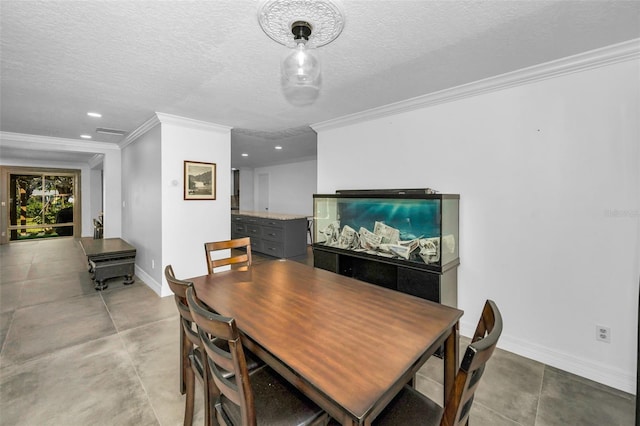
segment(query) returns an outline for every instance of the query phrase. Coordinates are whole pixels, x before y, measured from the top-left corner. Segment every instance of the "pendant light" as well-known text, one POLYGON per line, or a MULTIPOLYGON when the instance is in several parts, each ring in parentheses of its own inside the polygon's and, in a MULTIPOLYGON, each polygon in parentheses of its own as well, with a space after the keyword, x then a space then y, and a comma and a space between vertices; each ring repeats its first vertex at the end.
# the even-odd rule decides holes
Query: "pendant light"
POLYGON ((317 57, 314 52, 306 47, 308 39, 312 32, 312 28, 310 24, 304 21, 297 21, 292 24, 292 31, 296 45, 294 49, 286 55, 281 65, 282 88, 285 96, 292 104, 299 106, 307 105, 312 103, 317 99, 320 90, 321 82, 320 64, 317 57))
POLYGON ((321 85, 321 77, 320 62, 315 52, 315 48, 326 45, 338 37, 344 26, 344 16, 341 5, 337 0, 266 0, 261 3, 258 12, 258 18, 263 31, 271 38, 277 42, 291 48, 284 58, 281 64, 281 84, 284 96, 292 105, 301 106, 312 104, 319 96, 321 85))

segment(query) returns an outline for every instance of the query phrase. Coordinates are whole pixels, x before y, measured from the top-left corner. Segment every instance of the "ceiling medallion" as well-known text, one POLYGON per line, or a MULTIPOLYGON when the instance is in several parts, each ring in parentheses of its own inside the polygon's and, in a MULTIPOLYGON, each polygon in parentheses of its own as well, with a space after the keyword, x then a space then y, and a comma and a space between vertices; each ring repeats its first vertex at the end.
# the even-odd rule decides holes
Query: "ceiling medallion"
POLYGON ((265 0, 260 5, 258 11, 258 20, 263 30, 270 38, 279 43, 291 49, 281 63, 281 84, 284 96, 292 104, 298 106, 304 106, 312 104, 319 96, 321 84, 321 68, 319 59, 314 52, 315 48, 323 46, 335 40, 340 34, 344 27, 344 16, 341 4, 336 0, 265 0))
POLYGON ((335 40, 340 34, 344 27, 344 12, 340 0, 263 0, 258 9, 258 20, 264 32, 274 41, 291 48, 296 48, 296 43, 292 35, 292 25, 300 20, 311 24, 312 32, 306 44, 306 48, 315 48, 323 46, 335 40))

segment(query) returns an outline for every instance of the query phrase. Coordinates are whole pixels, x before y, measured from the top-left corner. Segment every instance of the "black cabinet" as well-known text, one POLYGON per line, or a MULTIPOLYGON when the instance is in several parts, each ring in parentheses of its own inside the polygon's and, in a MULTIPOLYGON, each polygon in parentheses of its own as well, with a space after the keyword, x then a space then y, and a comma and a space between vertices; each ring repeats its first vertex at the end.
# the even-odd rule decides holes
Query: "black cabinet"
POLYGON ((323 269, 371 283, 453 307, 457 307, 457 265, 451 267, 441 273, 409 267, 404 265, 375 258, 361 256, 345 251, 314 246, 313 250, 314 258, 314 266, 323 269))

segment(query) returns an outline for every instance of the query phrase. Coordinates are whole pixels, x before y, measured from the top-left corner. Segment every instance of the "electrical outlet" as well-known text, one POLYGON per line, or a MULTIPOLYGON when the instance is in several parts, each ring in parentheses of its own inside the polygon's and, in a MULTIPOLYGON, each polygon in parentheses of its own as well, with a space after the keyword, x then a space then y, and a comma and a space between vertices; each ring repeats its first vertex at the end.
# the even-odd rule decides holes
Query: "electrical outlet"
POLYGON ((155 269, 155 261, 152 259, 151 263, 152 269, 155 269))
POLYGON ((611 335, 611 331, 609 327, 604 326, 600 325, 596 325, 596 340, 601 341, 606 343, 610 343, 611 335))

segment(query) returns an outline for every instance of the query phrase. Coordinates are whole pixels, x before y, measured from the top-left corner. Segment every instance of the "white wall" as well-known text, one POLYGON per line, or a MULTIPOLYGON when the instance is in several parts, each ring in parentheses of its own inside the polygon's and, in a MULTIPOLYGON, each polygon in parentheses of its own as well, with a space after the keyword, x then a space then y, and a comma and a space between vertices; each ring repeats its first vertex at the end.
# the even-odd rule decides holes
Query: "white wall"
POLYGON ((635 391, 638 278, 640 271, 640 179, 639 175, 640 113, 640 60, 631 60, 450 102, 357 123, 313 128, 318 132, 318 192, 329 193, 342 188, 434 188, 444 193, 460 193, 460 259, 457 305, 466 312, 461 323, 462 334, 470 335, 485 299, 493 298, 501 309, 505 325, 500 347, 629 392, 635 391), (596 324, 611 327, 611 344, 596 342, 595 331, 596 324))
POLYGON ((161 160, 160 123, 123 148, 122 153, 122 238, 128 242, 136 248, 136 273, 141 276, 145 282, 158 293, 161 293, 161 284, 163 280, 162 259, 162 237, 161 160))
POLYGON ((91 168, 89 172, 90 174, 90 193, 85 195, 88 195, 90 199, 90 217, 91 223, 94 218, 97 219, 100 213, 103 210, 102 205, 103 198, 102 181, 102 162, 96 167, 91 168))
POLYGON ((258 200, 258 193, 259 189, 257 179, 260 174, 269 174, 269 212, 276 213, 298 214, 308 216, 313 216, 313 195, 316 191, 317 187, 317 160, 305 161, 267 167, 256 168, 253 172, 254 180, 254 199, 258 200))
MULTIPOLYGON (((230 239, 230 165, 230 128, 158 113, 161 122, 162 166, 161 188, 162 206, 162 271, 167 264, 172 265, 178 278, 186 278, 206 274, 207 270, 204 255, 204 243, 210 241, 230 239), (184 160, 214 163, 217 165, 217 200, 184 200, 184 160)), ((166 282, 163 282, 161 295, 171 294, 166 282)))
POLYGON ((114 238, 121 237, 122 229, 122 214, 121 210, 122 194, 121 178, 122 174, 121 161, 121 151, 118 149, 106 153, 104 158, 103 165, 104 180, 103 181, 104 231, 104 238, 114 238))

